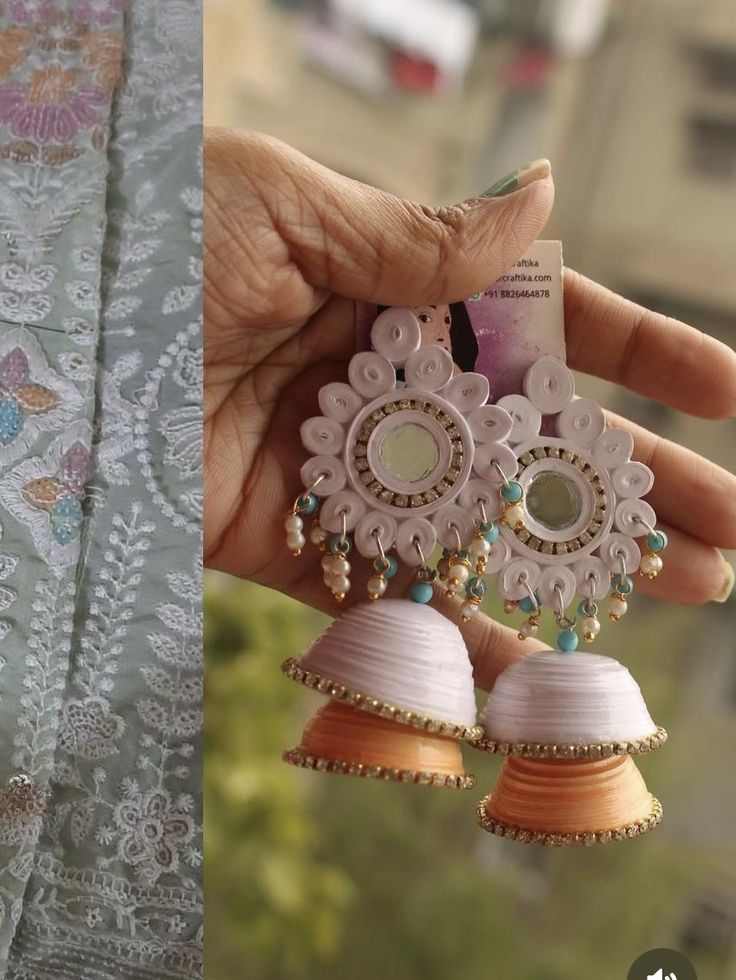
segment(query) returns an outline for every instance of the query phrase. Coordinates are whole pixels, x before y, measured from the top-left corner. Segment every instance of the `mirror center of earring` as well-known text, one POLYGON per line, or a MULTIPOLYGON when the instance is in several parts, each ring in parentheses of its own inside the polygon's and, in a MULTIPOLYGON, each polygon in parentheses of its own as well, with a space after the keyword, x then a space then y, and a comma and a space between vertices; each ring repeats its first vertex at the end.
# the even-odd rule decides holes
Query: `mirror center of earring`
POLYGON ((436 469, 439 461, 439 448, 431 432, 415 423, 409 422, 398 425, 389 431, 382 439, 379 450, 379 459, 386 472, 400 481, 413 484, 426 478, 436 469))
POLYGON ((543 471, 533 478, 527 490, 526 499, 527 511, 532 518, 547 529, 555 531, 569 528, 579 520, 583 507, 582 495, 578 486, 563 473, 543 471))

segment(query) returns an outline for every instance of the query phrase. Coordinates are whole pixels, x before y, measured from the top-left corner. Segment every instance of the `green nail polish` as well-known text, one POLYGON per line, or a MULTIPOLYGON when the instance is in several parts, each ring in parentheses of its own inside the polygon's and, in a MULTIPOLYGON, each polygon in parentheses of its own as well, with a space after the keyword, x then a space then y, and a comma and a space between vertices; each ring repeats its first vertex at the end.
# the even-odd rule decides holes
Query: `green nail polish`
POLYGON ((518 175, 523 168, 519 168, 499 179, 480 195, 482 197, 500 197, 518 188, 518 175))

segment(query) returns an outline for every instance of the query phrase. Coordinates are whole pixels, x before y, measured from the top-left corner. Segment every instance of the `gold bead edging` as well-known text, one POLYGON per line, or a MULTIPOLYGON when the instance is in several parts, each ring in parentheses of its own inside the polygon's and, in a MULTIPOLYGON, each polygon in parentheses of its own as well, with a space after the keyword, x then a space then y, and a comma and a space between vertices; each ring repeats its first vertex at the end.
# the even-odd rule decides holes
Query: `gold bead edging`
POLYGON ((598 843, 605 844, 638 837, 650 831, 661 822, 663 812, 661 804, 654 796, 650 796, 651 807, 649 816, 643 819, 615 829, 575 834, 562 834, 524 828, 506 823, 490 817, 486 808, 493 794, 490 794, 479 802, 476 808, 476 819, 481 828, 490 833, 526 844, 536 844, 553 847, 570 846, 591 846, 598 843))
POLYGON ((475 786, 476 777, 470 774, 459 776, 421 771, 404 770, 376 765, 372 765, 313 756, 296 748, 282 752, 283 762, 299 767, 327 773, 351 775, 388 781, 458 789, 470 789, 475 786))
POLYGON ((626 755, 641 755, 659 748, 667 742, 668 734, 664 728, 658 727, 655 734, 631 741, 620 741, 601 743, 560 744, 542 743, 512 743, 495 740, 484 737, 467 739, 468 744, 479 750, 500 755, 537 759, 571 760, 578 759, 602 759, 626 755))
POLYGON ((364 711, 378 715, 388 720, 407 725, 435 734, 459 740, 465 740, 474 745, 474 739, 481 738, 483 729, 479 726, 468 727, 422 715, 373 698, 360 692, 353 691, 342 684, 317 673, 304 669, 296 658, 289 658, 281 664, 281 670, 287 677, 334 699, 364 711))

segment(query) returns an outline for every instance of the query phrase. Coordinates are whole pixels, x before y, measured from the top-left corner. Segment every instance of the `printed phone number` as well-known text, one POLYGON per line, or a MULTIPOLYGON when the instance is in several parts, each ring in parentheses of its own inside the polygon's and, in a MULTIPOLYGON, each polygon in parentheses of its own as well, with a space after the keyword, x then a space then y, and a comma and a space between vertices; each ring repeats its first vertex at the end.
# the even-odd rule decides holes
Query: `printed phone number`
POLYGON ((492 298, 510 299, 527 298, 550 298, 550 289, 500 289, 488 291, 486 295, 492 298))

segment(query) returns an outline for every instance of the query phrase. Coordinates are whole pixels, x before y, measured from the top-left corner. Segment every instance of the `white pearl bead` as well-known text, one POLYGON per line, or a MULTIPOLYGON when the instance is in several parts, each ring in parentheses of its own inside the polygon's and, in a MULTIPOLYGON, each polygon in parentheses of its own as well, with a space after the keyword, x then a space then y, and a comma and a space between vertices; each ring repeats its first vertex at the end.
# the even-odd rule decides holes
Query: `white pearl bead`
POLYGON ((470 569, 465 565, 461 563, 456 563, 458 564, 451 565, 449 574, 451 579, 456 578, 461 584, 467 581, 470 575, 470 569))
POLYGON ((471 543, 468 549, 470 555, 476 558, 481 557, 485 557, 489 555, 491 550, 491 544, 484 538, 475 538, 471 543))
POLYGON ((346 559, 339 556, 335 556, 332 567, 333 574, 338 575, 349 575, 351 568, 350 562, 346 559))
POLYGON ((530 637, 537 633, 539 628, 538 625, 527 620, 521 626, 519 632, 519 638, 525 639, 530 637))
POLYGON ((384 594, 387 588, 387 583, 386 579, 379 576, 375 576, 370 578, 367 583, 367 590, 370 595, 376 595, 380 596, 384 594))
POLYGON ((297 514, 290 514, 286 519, 284 523, 284 528, 289 532, 300 532, 303 528, 303 519, 297 514))
POLYGON ((302 550, 306 544, 306 540, 303 534, 296 532, 292 532, 287 535, 286 544, 288 549, 293 552, 302 550))
POLYGON ((515 504, 505 509, 503 517, 506 524, 513 529, 524 524, 524 509, 522 505, 518 504, 515 504))
POLYGON ((609 617, 615 621, 625 615, 628 610, 628 605, 625 599, 614 596, 609 601, 609 617))
POLYGON ((328 534, 321 526, 317 525, 310 530, 309 537, 312 544, 321 545, 327 538, 328 534))
POLYGON ((640 573, 648 577, 653 578, 662 570, 663 562, 659 556, 654 554, 647 554, 642 557, 639 568, 640 573))
POLYGON ((582 625, 584 636, 591 636, 595 637, 599 634, 601 627, 600 621, 594 616, 584 618, 582 625))
POLYGON ((330 586, 333 592, 340 593, 347 593, 351 586, 349 578, 344 575, 336 575, 331 578, 330 586))
POLYGON ((479 609, 479 605, 469 601, 464 601, 461 607, 461 613, 464 618, 469 619, 478 613, 479 609))
POLYGON ((516 600, 505 599, 503 606, 505 614, 510 614, 516 611, 518 604, 516 600))
POLYGON ((331 554, 325 554, 321 560, 321 566, 325 574, 332 573, 333 569, 333 564, 335 556, 331 554))

